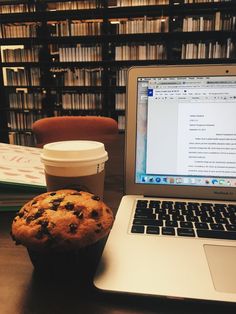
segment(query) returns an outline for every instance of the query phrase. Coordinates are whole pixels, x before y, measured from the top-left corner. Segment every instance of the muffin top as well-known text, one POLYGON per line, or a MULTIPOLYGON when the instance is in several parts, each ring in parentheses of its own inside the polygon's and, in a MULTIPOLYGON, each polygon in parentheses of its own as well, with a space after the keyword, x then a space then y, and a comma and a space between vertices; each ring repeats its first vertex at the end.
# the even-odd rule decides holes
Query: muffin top
POLYGON ((111 228, 113 221, 113 214, 110 208, 96 195, 86 192, 66 189, 44 193, 35 197, 24 205, 19 211, 13 221, 11 233, 13 238, 17 244, 21 244, 31 249, 37 250, 44 249, 67 250, 84 247, 94 243, 107 235, 111 228))

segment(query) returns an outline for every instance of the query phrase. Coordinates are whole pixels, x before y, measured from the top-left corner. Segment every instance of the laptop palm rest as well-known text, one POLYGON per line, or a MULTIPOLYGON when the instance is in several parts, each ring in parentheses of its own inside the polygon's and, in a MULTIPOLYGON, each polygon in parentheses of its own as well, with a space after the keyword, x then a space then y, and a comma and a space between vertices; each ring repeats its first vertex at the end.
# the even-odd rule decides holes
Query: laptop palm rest
POLYGON ((204 245, 204 248, 206 255, 210 271, 214 286, 215 290, 220 292, 231 293, 236 293, 236 270, 235 266, 236 256, 236 247, 227 246, 213 245, 204 245))

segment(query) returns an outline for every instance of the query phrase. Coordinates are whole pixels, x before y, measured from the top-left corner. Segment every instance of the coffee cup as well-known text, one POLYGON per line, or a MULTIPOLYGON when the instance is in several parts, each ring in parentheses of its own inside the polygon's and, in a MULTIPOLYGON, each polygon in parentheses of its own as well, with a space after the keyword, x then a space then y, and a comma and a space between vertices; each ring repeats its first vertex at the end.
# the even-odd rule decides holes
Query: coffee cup
POLYGON ((108 159, 108 155, 105 149, 104 144, 96 141, 74 140, 70 141, 62 141, 49 143, 43 146, 43 151, 41 155, 41 160, 44 166, 47 189, 49 191, 54 191, 60 189, 73 189, 86 191, 98 195, 101 199, 103 198, 105 171, 105 163, 108 159))

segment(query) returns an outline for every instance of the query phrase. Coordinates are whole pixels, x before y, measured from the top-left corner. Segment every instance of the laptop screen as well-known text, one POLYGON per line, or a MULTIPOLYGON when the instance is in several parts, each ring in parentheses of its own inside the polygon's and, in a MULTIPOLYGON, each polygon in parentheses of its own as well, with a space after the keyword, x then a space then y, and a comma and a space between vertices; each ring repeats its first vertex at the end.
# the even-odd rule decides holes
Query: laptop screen
POLYGON ((175 185, 230 187, 236 186, 236 80, 236 76, 221 76, 140 77, 137 78, 137 113, 135 183, 160 185, 175 185))

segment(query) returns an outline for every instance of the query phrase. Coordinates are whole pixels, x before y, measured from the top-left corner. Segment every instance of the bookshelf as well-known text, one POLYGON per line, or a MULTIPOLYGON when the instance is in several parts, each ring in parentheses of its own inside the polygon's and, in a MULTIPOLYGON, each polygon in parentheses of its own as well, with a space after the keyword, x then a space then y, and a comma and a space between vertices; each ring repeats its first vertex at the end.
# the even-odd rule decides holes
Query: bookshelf
POLYGON ((41 117, 60 115, 102 115, 114 117, 118 122, 120 130, 124 130, 125 115, 126 72, 129 67, 136 65, 199 63, 229 63, 236 62, 236 10, 235 1, 199 0, 89 0, 85 1, 25 0, 0 0, 0 92, 2 100, 0 106, 0 141, 23 145, 34 146, 34 139, 31 132, 32 123, 41 117))

